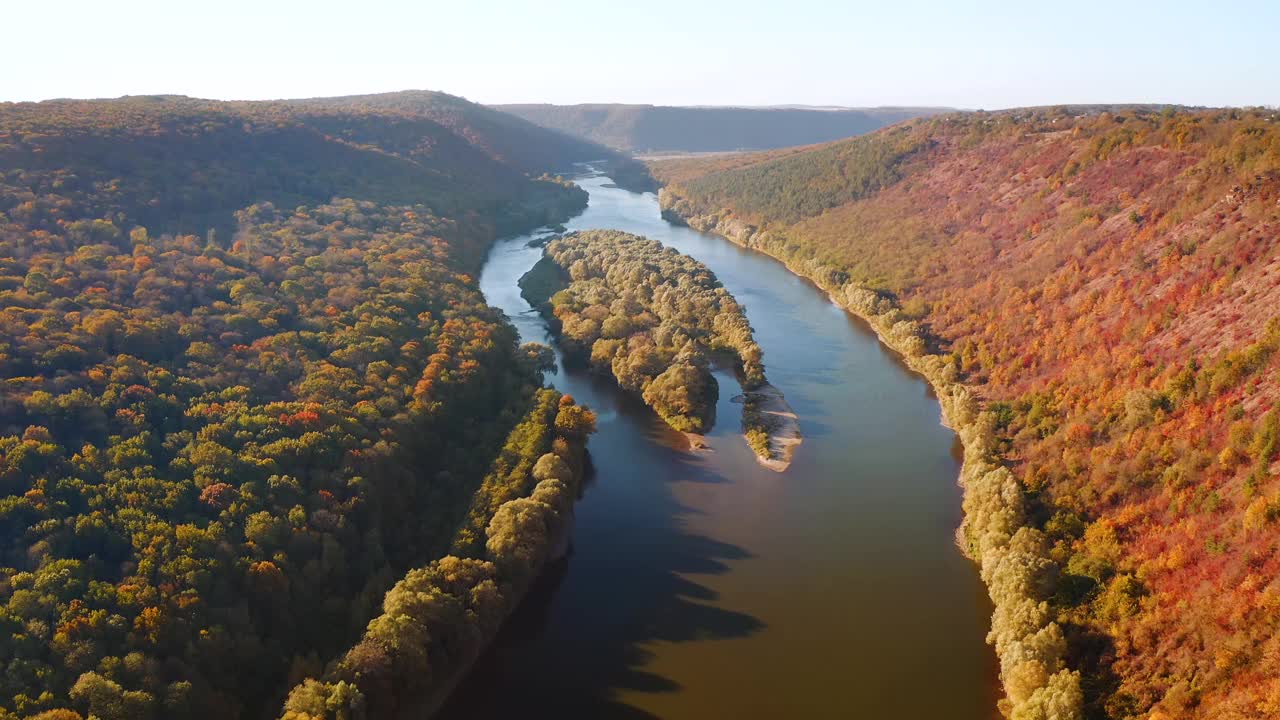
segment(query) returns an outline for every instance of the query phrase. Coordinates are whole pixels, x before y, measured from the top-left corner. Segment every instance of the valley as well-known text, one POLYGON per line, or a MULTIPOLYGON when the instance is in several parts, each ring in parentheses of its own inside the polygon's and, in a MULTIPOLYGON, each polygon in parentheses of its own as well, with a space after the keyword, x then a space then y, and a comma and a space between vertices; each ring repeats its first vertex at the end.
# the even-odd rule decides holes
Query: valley
POLYGON ((930 378, 966 444, 966 519, 962 543, 981 564, 998 611, 992 623, 1008 702, 1037 718, 1048 696, 1064 707, 1080 700, 1085 717, 1266 717, 1277 711, 1271 631, 1280 620, 1271 603, 1276 555, 1273 505, 1276 488, 1276 230, 1280 223, 1280 140, 1276 113, 1267 109, 1196 111, 1096 107, 1028 109, 917 120, 857 138, 781 156, 736 156, 731 164, 697 159, 654 163, 666 216, 779 258, 876 325, 883 338, 930 378), (1080 693, 1052 680, 1056 672, 1080 672, 1080 693), (1016 522, 984 505, 997 494, 1016 522))
MULTIPOLYGON (((566 223, 568 230, 613 229, 657 240, 707 266, 743 306, 763 353, 768 378, 795 408, 803 440, 783 474, 761 466, 740 434, 739 381, 732 372, 714 369, 720 391, 707 450, 690 453, 687 441, 633 395, 620 390, 612 380, 563 362, 549 382, 598 412, 598 430, 589 443, 595 473, 577 507, 572 549, 565 563, 551 568, 439 716, 443 718, 501 718, 531 705, 564 716, 612 718, 698 718, 722 713, 761 719, 795 712, 815 718, 856 715, 994 719, 998 683, 994 658, 983 640, 991 611, 974 567, 955 546, 953 532, 961 517, 955 434, 940 424, 940 407, 926 384, 879 343, 870 329, 836 306, 816 287, 768 257, 661 219, 656 196, 622 191, 598 173, 574 178, 591 196, 587 211, 566 223), (920 677, 937 678, 932 693, 912 692, 920 677)), ((557 344, 544 319, 526 302, 516 281, 543 256, 525 235, 495 244, 479 283, 489 303, 504 310, 524 339, 557 344)))
POLYGON ((1117 104, 958 111, 912 106, 880 108, 481 104, 435 91, 224 102, 167 94, 0 104, 0 674, 0 720, 504 718, 515 714, 602 718, 942 717, 969 720, 1259 720, 1280 715, 1280 124, 1276 109, 1117 104))

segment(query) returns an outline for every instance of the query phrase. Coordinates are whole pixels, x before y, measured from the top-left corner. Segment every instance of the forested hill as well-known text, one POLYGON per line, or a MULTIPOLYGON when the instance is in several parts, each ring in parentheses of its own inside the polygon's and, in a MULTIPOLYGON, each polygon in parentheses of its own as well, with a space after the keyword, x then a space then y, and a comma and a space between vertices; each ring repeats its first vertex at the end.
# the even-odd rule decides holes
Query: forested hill
POLYGON ((388 111, 427 118, 455 132, 469 143, 500 162, 527 172, 568 171, 573 163, 591 161, 623 162, 625 156, 591 140, 573 136, 458 97, 439 92, 417 90, 378 94, 288 101, 290 105, 303 108, 345 108, 369 111, 388 111))
POLYGON ((493 106, 534 123, 627 152, 651 152, 660 151, 701 152, 767 149, 819 143, 862 134, 906 119, 939 112, 931 108, 831 108, 681 107, 611 104, 561 105, 529 104, 493 106))
POLYGON ((273 717, 285 707, 288 718, 385 716, 447 685, 511 609, 562 528, 583 470, 582 444, 593 423, 589 412, 541 385, 547 350, 517 346, 516 333, 500 312, 486 305, 474 279, 486 250, 497 234, 564 220, 587 203, 584 191, 541 173, 581 159, 591 150, 572 143, 517 162, 477 144, 480 135, 517 145, 544 132, 517 121, 508 130, 435 121, 420 113, 318 102, 225 103, 174 97, 0 104, 0 517, 0 718, 135 720, 273 717))
POLYGON ((966 443, 966 545, 981 563, 997 609, 991 637, 1001 656, 1003 682, 1014 717, 1167 718, 1245 719, 1280 715, 1280 355, 1280 117, 1271 110, 1167 111, 1058 109, 948 115, 912 121, 865 136, 789 154, 655 164, 666 211, 782 258, 865 317, 935 383, 966 443))
MULTIPOLYGON (((445 125, 419 113, 322 102, 222 102, 166 96, 96 101, 54 101, 0 105, 0 163, 14 192, 30 194, 37 205, 60 204, 79 212, 145 225, 151 230, 204 233, 209 228, 226 229, 233 211, 264 200, 285 207, 325 201, 335 197, 429 206, 434 212, 461 221, 482 216, 491 224, 520 223, 524 207, 542 204, 563 191, 526 177, 594 157, 597 149, 578 142, 547 150, 538 157, 511 162, 480 147, 473 139, 482 135, 518 145, 545 133, 529 123, 518 123, 509 137, 488 127, 475 128, 462 118, 445 125)), ((457 106, 478 108, 482 116, 499 114, 454 98, 457 106)))

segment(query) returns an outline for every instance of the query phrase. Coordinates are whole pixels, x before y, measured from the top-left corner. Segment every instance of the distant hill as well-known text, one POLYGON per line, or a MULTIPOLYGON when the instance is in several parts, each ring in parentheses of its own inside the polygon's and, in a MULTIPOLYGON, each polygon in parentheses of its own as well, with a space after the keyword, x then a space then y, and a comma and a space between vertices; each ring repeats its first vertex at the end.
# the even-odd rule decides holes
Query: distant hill
POLYGON ((852 139, 808 148, 652 163, 666 214, 778 257, 866 319, 933 383, 966 447, 964 548, 979 561, 995 606, 992 629, 1011 718, 1263 718, 1280 714, 1280 584, 1280 286, 1280 112, 1264 109, 1189 110, 1175 107, 1110 105, 960 113, 916 120, 852 139))
POLYGON ((542 123, 536 123, 446 93, 421 90, 410 90, 401 92, 285 101, 290 106, 305 108, 346 108, 382 112, 389 111, 425 117, 453 131, 496 160, 526 172, 562 171, 571 169, 572 163, 597 160, 622 160, 618 153, 590 139, 567 134, 542 123))
POLYGON ((600 146, 554 133, 519 119, 443 93, 413 92, 354 97, 260 102, 222 102, 175 96, 137 96, 106 100, 64 100, 0 105, 0 168, 23 168, 20 182, 36 195, 55 192, 92 214, 112 213, 159 232, 204 233, 207 229, 228 230, 232 213, 255 202, 269 201, 283 207, 324 202, 335 196, 402 204, 423 204, 447 218, 476 213, 501 223, 511 209, 548 191, 547 186, 529 182, 531 176, 572 168, 572 163, 618 155, 600 146), (112 193, 101 190, 114 182, 112 193))
POLYGON ((942 109, 897 107, 871 108, 753 107, 683 107, 612 104, 554 105, 544 104, 512 104, 493 107, 539 125, 627 152, 710 152, 768 149, 825 142, 861 134, 910 118, 939 113, 942 109))

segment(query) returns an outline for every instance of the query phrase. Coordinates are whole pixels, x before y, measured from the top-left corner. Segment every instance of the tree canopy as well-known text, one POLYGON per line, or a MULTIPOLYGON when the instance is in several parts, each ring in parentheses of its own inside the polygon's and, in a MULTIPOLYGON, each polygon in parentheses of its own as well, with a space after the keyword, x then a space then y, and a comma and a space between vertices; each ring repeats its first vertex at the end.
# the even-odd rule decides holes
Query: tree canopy
POLYGON ((934 383, 966 445, 966 546, 981 562, 996 608, 992 632, 1013 717, 1061 717, 1072 702, 1089 717, 1255 718, 1280 713, 1280 656, 1274 652, 1280 617, 1272 600, 1280 556, 1274 537, 1280 510, 1280 420, 1280 286, 1276 273, 1280 218, 1280 114, 1267 108, 1194 111, 1155 108, 1063 107, 945 115, 906 123, 859 138, 799 151, 655 164, 666 212, 782 259, 860 315, 934 383))
POLYGON ((761 351, 743 309, 704 264, 652 240, 621 232, 596 230, 570 234, 548 243, 543 261, 521 281, 527 297, 550 314, 567 355, 611 375, 625 389, 638 393, 665 421, 677 430, 698 433, 706 431, 712 423, 718 388, 710 369, 712 353, 725 352, 738 364, 745 388, 754 388, 765 382, 761 351))
MULTIPOLYGON (((0 555, 0 717, 237 718, 275 712, 295 681, 338 714, 363 712, 358 679, 322 686, 326 663, 344 657, 399 596, 387 592, 457 562, 476 580, 464 605, 493 625, 507 606, 486 594, 482 576, 510 588, 550 551, 482 557, 485 541, 459 542, 461 529, 486 529, 505 501, 530 496, 566 503, 531 479, 540 456, 560 452, 571 476, 550 460, 539 467, 574 489, 591 413, 541 389, 545 350, 518 347, 515 330, 482 298, 473 277, 497 233, 563 219, 586 202, 581 190, 473 146, 464 120, 446 126, 419 114, 372 108, 131 98, 0 105, 0 555), (555 430, 562 411, 572 433, 555 430), (466 557, 441 560, 456 545, 466 557)), ((451 604, 430 628, 440 638, 475 632, 451 604)), ((401 646, 444 668, 436 650, 406 635, 401 646)))

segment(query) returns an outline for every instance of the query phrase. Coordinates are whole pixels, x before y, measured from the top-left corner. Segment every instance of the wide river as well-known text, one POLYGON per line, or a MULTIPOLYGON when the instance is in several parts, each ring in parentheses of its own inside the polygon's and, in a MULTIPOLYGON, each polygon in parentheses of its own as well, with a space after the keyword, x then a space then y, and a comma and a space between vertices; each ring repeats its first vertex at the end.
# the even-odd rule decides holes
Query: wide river
MULTIPOLYGON (((798 413, 803 440, 788 471, 780 475, 759 465, 740 435, 739 387, 732 374, 717 373, 721 391, 709 452, 694 453, 647 408, 606 381, 574 370, 552 376, 553 384, 598 412, 599 428, 588 444, 596 471, 579 504, 570 557, 552 566, 437 717, 463 720, 498 718, 865 718, 869 720, 992 720, 998 695, 994 654, 984 642, 991 609, 974 567, 956 548, 953 534, 961 519, 956 437, 940 424, 939 404, 923 379, 909 372, 862 323, 833 304, 824 293, 771 258, 661 219, 656 196, 620 190, 605 176, 589 173, 575 179, 591 195, 588 209, 568 224, 569 229, 611 228, 648 236, 706 263, 745 308, 763 351, 768 376, 798 413)), ((548 342, 546 326, 520 296, 516 282, 542 255, 524 236, 498 242, 479 281, 489 303, 507 312, 525 340, 548 342)))

